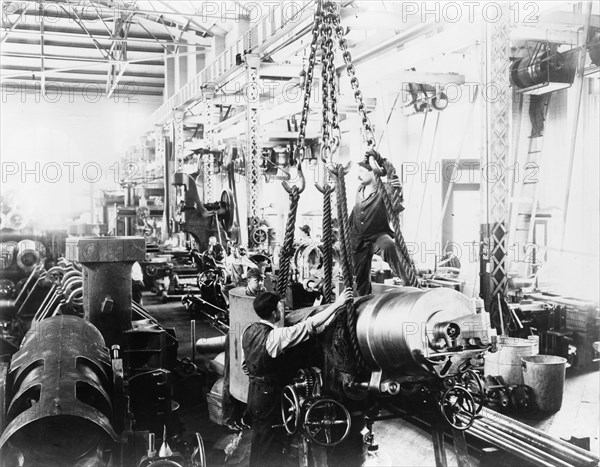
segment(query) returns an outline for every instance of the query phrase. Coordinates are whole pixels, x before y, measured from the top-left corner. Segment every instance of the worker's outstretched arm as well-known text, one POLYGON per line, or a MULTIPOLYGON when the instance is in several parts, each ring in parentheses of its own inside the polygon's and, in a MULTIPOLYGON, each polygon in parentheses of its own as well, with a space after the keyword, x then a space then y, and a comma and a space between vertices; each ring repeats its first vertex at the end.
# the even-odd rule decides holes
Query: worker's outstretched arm
POLYGON ((292 326, 273 329, 269 334, 266 343, 266 349, 270 356, 274 358, 281 354, 281 352, 287 348, 292 347, 308 339, 311 335, 320 333, 329 325, 335 316, 336 312, 342 308, 345 303, 353 298, 353 292, 350 287, 342 292, 336 301, 325 309, 318 313, 292 326))
POLYGON ((353 290, 350 288, 346 288, 339 296, 335 302, 317 314, 307 318, 312 322, 316 334, 320 333, 330 324, 338 310, 342 309, 346 302, 353 300, 353 290))

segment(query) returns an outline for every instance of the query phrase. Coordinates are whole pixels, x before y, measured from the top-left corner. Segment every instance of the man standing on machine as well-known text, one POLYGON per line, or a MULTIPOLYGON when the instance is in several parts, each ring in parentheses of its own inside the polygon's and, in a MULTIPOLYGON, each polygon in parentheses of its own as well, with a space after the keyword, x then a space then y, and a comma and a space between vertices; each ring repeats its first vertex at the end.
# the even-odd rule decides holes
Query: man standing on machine
MULTIPOLYGON (((352 246, 354 269, 356 277, 357 291, 359 296, 371 294, 371 266, 373 254, 379 254, 397 276, 401 278, 401 267, 394 241, 394 233, 390 226, 390 221, 383 199, 383 195, 377 187, 375 176, 367 158, 358 164, 358 177, 360 184, 356 199, 356 203, 349 217, 349 230, 352 246)), ((400 182, 397 178, 389 182, 392 188, 400 188, 400 182)))

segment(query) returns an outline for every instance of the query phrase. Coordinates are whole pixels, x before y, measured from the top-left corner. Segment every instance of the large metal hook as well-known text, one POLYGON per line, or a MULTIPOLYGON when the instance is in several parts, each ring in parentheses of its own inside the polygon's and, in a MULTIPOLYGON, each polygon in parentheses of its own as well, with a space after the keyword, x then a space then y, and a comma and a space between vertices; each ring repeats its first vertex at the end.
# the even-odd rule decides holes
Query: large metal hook
POLYGON ((369 164, 376 175, 380 177, 384 176, 386 173, 384 169, 378 164, 374 156, 373 155, 369 155, 368 160, 369 160, 369 164))
POLYGON ((303 174, 301 163, 299 160, 297 163, 297 170, 299 178, 299 185, 293 185, 283 180, 282 185, 288 194, 292 195, 293 188, 294 186, 298 188, 298 194, 301 194, 305 190, 306 184, 305 178, 303 174))

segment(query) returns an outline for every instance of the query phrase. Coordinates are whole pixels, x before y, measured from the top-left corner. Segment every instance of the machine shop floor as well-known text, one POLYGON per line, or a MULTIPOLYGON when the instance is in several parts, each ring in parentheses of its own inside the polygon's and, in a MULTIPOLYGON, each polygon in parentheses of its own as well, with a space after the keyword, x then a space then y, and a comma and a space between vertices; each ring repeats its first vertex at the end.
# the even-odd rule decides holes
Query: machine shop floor
MULTIPOLYGON (((600 375, 598 371, 575 374, 568 370, 562 407, 560 411, 551 415, 522 415, 514 418, 559 438, 590 438, 590 451, 600 455, 599 430, 600 408, 600 375)), ((436 466, 430 433, 406 421, 399 419, 378 422, 373 426, 379 448, 377 458, 371 458, 372 465, 411 466, 436 466)), ((186 400, 178 400, 181 404, 179 417, 184 426, 186 436, 198 431, 204 439, 209 466, 221 465, 225 463, 224 447, 234 438, 234 433, 225 427, 213 423, 209 420, 206 395, 217 377, 209 376, 184 379, 184 384, 191 386, 194 396, 186 400)), ((144 292, 144 307, 165 326, 175 327, 179 344, 178 358, 191 357, 191 343, 190 316, 179 300, 175 297, 165 304, 160 303, 160 297, 144 292)), ((196 338, 221 335, 199 316, 196 320, 196 338)), ((208 362, 215 355, 196 355, 196 363, 200 369, 208 367, 208 362)), ((448 465, 458 465, 451 445, 447 441, 446 450, 448 465)), ((226 465, 247 465, 249 459, 236 456, 227 461, 226 465)), ((251 433, 244 433, 239 446, 240 451, 247 450, 251 433)))

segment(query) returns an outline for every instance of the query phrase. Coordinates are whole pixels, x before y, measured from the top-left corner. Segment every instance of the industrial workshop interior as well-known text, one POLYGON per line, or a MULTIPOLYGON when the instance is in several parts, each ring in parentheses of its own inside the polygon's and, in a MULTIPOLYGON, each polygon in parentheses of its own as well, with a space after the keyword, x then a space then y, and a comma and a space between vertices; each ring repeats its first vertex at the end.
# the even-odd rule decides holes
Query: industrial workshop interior
POLYGON ((202 467, 503 466, 598 467, 600 462, 599 158, 600 154, 600 1, 568 1, 178 0, 3 0, 0 39, 0 467, 202 467))

